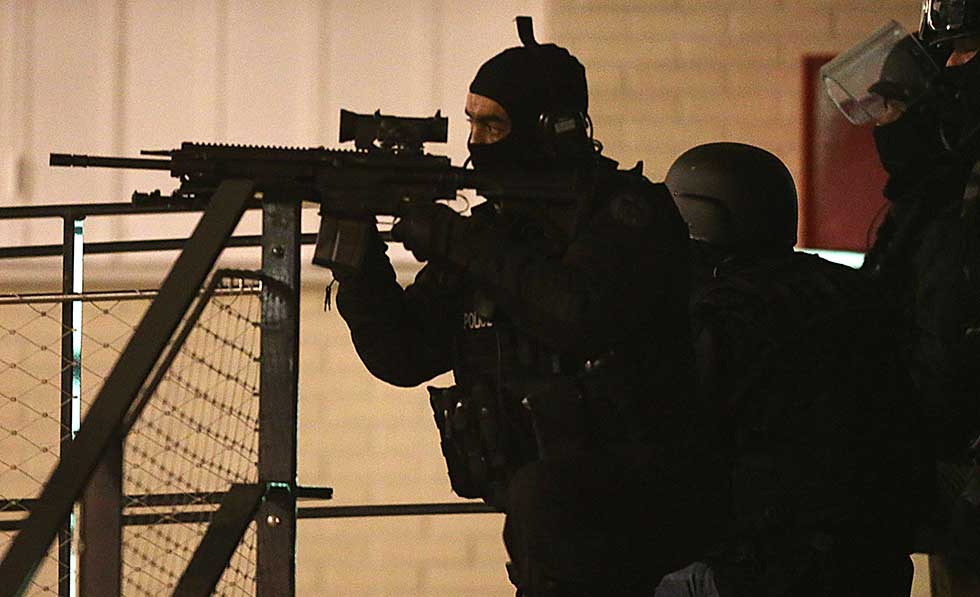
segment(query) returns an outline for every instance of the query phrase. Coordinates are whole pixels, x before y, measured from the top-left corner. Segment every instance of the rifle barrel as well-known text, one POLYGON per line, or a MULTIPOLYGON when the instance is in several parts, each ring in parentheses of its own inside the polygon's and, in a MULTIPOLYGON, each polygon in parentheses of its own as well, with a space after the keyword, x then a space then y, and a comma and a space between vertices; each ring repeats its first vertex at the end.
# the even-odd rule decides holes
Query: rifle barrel
POLYGON ((109 157, 69 154, 51 153, 49 164, 52 166, 117 168, 151 170, 171 170, 171 160, 167 159, 135 158, 109 157))

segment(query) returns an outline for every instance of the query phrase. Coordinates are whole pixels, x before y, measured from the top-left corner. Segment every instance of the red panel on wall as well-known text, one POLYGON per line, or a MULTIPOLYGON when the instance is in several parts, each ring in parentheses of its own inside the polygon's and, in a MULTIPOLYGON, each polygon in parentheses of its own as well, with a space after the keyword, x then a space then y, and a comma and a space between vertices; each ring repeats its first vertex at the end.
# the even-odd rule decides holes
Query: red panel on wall
POLYGON ((866 252, 886 202, 881 193, 886 177, 875 152, 871 126, 857 126, 850 124, 836 108, 819 81, 819 68, 834 57, 829 55, 810 56, 803 58, 803 183, 801 187, 801 209, 800 246, 805 247, 866 252))

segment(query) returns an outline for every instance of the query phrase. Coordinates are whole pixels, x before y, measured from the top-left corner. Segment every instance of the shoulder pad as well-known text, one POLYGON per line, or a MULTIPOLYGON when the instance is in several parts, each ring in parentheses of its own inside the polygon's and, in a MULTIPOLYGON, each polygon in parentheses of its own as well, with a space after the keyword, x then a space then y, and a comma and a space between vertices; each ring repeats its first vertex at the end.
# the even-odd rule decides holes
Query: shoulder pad
MULTIPOLYGON (((641 175, 623 173, 625 180, 621 180, 615 187, 610 197, 609 209, 614 219, 629 227, 645 227, 651 223, 654 211, 658 187, 641 175)), ((663 185, 659 185, 664 193, 669 193, 663 185)))

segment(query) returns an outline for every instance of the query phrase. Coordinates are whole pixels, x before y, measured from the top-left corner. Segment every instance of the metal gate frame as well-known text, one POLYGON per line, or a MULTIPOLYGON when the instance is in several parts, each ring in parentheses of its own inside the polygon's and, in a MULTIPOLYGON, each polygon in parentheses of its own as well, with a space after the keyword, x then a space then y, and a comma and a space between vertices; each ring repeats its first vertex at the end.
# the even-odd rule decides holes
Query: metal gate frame
MULTIPOLYGON (((332 489, 299 487, 296 483, 300 268, 300 246, 315 242, 315 234, 301 234, 301 204, 267 194, 261 203, 253 199, 250 181, 227 181, 215 195, 190 239, 162 239, 84 243, 83 222, 87 216, 102 216, 194 212, 201 208, 103 203, 0 208, 0 219, 60 218, 63 223, 62 244, 0 248, 0 258, 62 256, 62 325, 77 332, 64 335, 61 347, 63 362, 73 364, 63 370, 61 384, 65 397, 60 414, 62 424, 79 430, 77 441, 68 436, 61 445, 60 461, 37 500, 24 500, 31 505, 30 517, 16 524, 21 530, 0 564, 0 577, 11 580, 0 585, 0 597, 20 595, 56 536, 60 563, 72 562, 73 529, 69 515, 77 499, 83 504, 80 523, 89 555, 80 559, 80 595, 118 595, 121 587, 121 526, 146 522, 138 516, 122 516, 121 447, 127 420, 132 423, 133 400, 224 247, 262 246, 262 277, 277 288, 263 289, 259 424, 259 485, 231 488, 224 496, 238 495, 222 516, 222 523, 243 518, 257 519, 257 596, 294 596, 297 519, 490 513, 498 510, 477 502, 302 507, 297 500, 331 498, 332 489), (82 261, 84 255, 173 249, 184 248, 136 332, 145 341, 129 343, 84 421, 79 424, 75 402, 79 400, 81 369, 78 332, 81 323, 82 261), (263 209, 263 235, 231 236, 245 209, 263 209), (84 508, 94 501, 100 508, 84 508), (256 509, 246 506, 254 498, 256 509)), ((198 594, 224 566, 220 558, 203 567, 196 553, 175 594, 198 594)), ((201 547, 229 544, 229 536, 209 528, 201 547)), ((72 595, 71 574, 59 583, 59 596, 72 595)), ((205 520, 204 513, 189 513, 187 519, 205 520)))

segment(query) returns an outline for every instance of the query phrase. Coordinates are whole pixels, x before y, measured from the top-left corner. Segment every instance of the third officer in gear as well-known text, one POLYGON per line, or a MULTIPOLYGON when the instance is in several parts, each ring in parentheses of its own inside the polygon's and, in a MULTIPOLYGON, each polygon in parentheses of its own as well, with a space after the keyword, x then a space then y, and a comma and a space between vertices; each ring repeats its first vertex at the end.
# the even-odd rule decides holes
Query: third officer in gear
MULTIPOLYGON (((694 281, 691 306, 700 394, 716 407, 723 422, 720 451, 727 456, 730 508, 727 537, 706 556, 717 596, 762 596, 909 595, 913 530, 923 508, 930 470, 923 445, 915 443, 918 416, 904 377, 893 332, 896 326, 864 273, 794 250, 797 237, 797 196, 791 174, 777 157, 763 149, 739 143, 709 143, 684 152, 672 165, 665 180, 689 228, 694 247, 694 281)), ((667 579, 659 595, 670 597, 668 582, 684 585, 683 575, 667 579)))
MULTIPOLYGON (((889 177, 884 193, 891 207, 866 258, 866 265, 905 314, 907 361, 919 393, 939 468, 934 517, 922 548, 943 557, 930 559, 931 575, 938 590, 946 584, 957 588, 949 590, 973 595, 980 590, 980 530, 980 473, 975 463, 980 425, 980 315, 980 224, 977 207, 980 176, 980 61, 976 57, 980 42, 980 3, 975 0, 927 0, 923 5, 920 30, 895 44, 879 68, 854 69, 881 81, 917 78, 927 85, 897 104, 898 109, 873 118, 876 148, 889 177), (911 50, 933 62, 895 58, 911 50)), ((890 101, 889 86, 872 85, 868 97, 890 101)), ((869 53, 852 50, 853 62, 869 53)), ((831 65, 831 75, 840 70, 831 65)))

